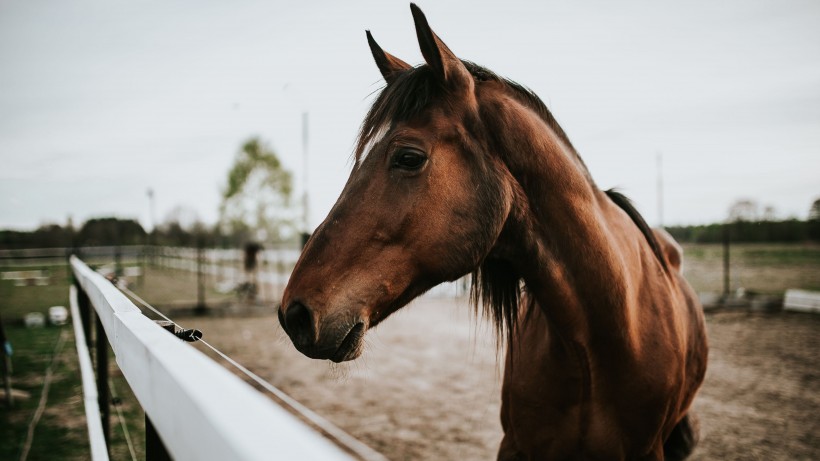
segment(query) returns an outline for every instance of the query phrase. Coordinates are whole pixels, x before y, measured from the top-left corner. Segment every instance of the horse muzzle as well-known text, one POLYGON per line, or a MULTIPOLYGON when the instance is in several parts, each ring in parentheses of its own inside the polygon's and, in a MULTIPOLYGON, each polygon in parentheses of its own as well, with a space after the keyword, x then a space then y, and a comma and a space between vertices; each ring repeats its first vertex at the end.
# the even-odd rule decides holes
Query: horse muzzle
POLYGON ((363 339, 367 329, 366 323, 362 321, 342 321, 332 318, 328 318, 323 321, 307 306, 299 302, 291 302, 285 310, 280 307, 278 311, 278 316, 280 324, 298 350, 309 358, 330 360, 337 363, 354 359, 360 356, 363 350, 363 339))

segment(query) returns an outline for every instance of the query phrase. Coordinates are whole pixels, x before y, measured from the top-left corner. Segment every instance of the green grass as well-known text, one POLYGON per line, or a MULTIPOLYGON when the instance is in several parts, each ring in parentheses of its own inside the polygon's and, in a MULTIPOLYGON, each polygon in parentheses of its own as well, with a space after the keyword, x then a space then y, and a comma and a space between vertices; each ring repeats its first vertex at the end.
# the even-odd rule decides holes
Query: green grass
MULTIPOLYGON (((732 290, 739 288, 778 295, 790 288, 797 288, 811 290, 820 290, 820 245, 810 244, 731 244, 730 249, 730 281, 732 290)), ((723 285, 723 246, 719 244, 684 244, 684 274, 696 291, 721 292, 723 285)))
POLYGON ((51 278, 48 286, 16 286, 13 280, 0 280, 0 314, 7 322, 14 319, 20 319, 30 312, 39 312, 46 314, 49 307, 56 305, 62 305, 68 307, 68 288, 71 282, 67 266, 9 267, 3 267, 0 272, 24 270, 49 270, 51 278))
MULTIPOLYGON (((7 335, 14 348, 12 386, 30 394, 28 399, 19 399, 10 411, 0 401, 0 460, 19 460, 21 445, 25 439, 29 424, 39 401, 46 370, 51 359, 55 344, 61 332, 65 333, 65 342, 53 369, 53 379, 48 396, 46 409, 36 428, 28 460, 89 460, 88 435, 76 347, 71 324, 59 327, 51 326, 35 329, 23 328, 21 320, 26 313, 37 311, 46 314, 48 307, 55 305, 69 306, 68 296, 71 280, 66 266, 16 268, 6 266, 1 271, 49 269, 52 275, 49 286, 15 286, 14 281, 0 280, 0 312, 3 318, 7 335)), ((139 459, 144 458, 144 413, 116 365, 114 357, 109 348, 110 377, 122 402, 120 406, 139 459)), ((111 459, 131 459, 115 408, 111 407, 111 459)))
MULTIPOLYGON (((179 307, 191 307, 196 305, 198 296, 197 285, 197 274, 189 271, 160 268, 148 268, 142 281, 133 284, 131 290, 138 294, 149 303, 156 307, 161 308, 168 306, 179 307)), ((220 293, 216 291, 214 278, 210 276, 205 276, 205 302, 209 305, 223 305, 234 301, 237 296, 233 293, 220 293)))
MULTIPOLYGON (((112 398, 115 393, 120 399, 119 407, 125 420, 125 424, 131 440, 137 459, 145 459, 145 414, 122 374, 113 362, 113 355, 110 375, 114 390, 111 394, 112 398)), ((116 408, 112 404, 111 411, 111 434, 110 449, 111 459, 118 460, 131 459, 125 436, 116 408)))
POLYGON ((12 387, 30 394, 28 398, 18 398, 12 409, 5 408, 0 419, 0 440, 4 441, 0 446, 0 459, 18 459, 24 443, 30 422, 37 408, 44 385, 46 370, 54 358, 53 376, 44 413, 36 427, 28 460, 76 460, 88 459, 88 442, 81 396, 81 384, 78 378, 78 367, 71 329, 67 326, 31 330, 16 326, 6 325, 7 336, 14 347, 12 387), (64 342, 54 359, 55 347, 62 333, 64 342))

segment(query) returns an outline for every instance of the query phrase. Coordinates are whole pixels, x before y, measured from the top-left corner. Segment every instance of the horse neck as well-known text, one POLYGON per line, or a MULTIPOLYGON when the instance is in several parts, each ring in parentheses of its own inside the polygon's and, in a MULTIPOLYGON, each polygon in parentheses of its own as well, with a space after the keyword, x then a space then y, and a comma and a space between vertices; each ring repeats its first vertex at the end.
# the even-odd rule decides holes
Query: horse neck
POLYGON ((533 111, 521 107, 517 112, 506 113, 503 134, 498 137, 505 145, 499 149, 512 179, 517 201, 498 246, 498 254, 504 254, 518 270, 530 293, 545 313, 551 326, 573 336, 576 341, 585 342, 605 328, 620 331, 628 326, 631 316, 629 302, 630 279, 636 276, 627 270, 634 258, 640 258, 640 248, 635 245, 642 237, 625 215, 593 183, 586 168, 572 149, 533 111))

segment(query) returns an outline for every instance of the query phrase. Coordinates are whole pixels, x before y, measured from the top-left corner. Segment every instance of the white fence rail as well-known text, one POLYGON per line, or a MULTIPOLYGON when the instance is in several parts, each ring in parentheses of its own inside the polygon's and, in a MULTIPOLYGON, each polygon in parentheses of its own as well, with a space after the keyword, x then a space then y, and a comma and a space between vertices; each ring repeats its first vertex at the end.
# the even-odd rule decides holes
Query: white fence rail
POLYGON ((91 461, 108 461, 109 457, 102 426, 98 397, 93 368, 89 352, 78 306, 77 293, 76 287, 72 285, 70 289, 70 306, 75 338, 82 383, 84 404, 89 435, 91 456, 91 461))
POLYGON ((71 257, 71 266, 80 286, 89 298, 105 330, 120 369, 172 457, 177 460, 351 460, 351 456, 193 347, 181 341, 144 316, 134 304, 102 276, 92 270, 76 257, 71 257))

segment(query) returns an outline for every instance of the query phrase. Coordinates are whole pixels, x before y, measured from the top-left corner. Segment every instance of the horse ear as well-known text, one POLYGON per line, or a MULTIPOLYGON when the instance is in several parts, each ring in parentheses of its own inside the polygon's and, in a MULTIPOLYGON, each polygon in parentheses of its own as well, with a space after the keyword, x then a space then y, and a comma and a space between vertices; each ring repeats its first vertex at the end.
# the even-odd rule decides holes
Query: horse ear
POLYGON ((388 83, 392 82, 401 72, 411 67, 410 65, 398 58, 386 52, 377 44, 369 30, 366 33, 367 39, 373 56, 378 68, 387 82, 388 83))
POLYGON ((449 83, 460 82, 468 83, 472 82, 472 78, 462 62, 440 39, 432 30, 424 14, 418 6, 411 2, 410 8, 413 16, 418 39, 421 51, 427 63, 442 80, 449 83))

